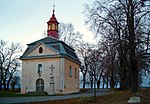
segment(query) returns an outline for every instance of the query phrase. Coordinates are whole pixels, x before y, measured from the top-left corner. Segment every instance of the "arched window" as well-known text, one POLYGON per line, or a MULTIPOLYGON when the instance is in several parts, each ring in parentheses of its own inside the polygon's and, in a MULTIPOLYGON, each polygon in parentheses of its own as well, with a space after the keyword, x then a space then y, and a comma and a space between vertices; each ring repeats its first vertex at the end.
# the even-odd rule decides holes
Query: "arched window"
POLYGON ((39 53, 43 53, 43 48, 41 46, 39 49, 39 53))
POLYGON ((44 92, 44 80, 41 78, 40 78, 36 80, 36 91, 39 92, 44 92))
POLYGON ((55 24, 52 24, 52 30, 55 30, 55 24))
POLYGON ((47 30, 50 30, 50 26, 49 24, 47 30))
POLYGON ((56 25, 55 24, 56 30, 58 30, 58 26, 56 25))
POLYGON ((42 64, 38 64, 37 72, 39 76, 40 77, 41 77, 42 69, 42 64))

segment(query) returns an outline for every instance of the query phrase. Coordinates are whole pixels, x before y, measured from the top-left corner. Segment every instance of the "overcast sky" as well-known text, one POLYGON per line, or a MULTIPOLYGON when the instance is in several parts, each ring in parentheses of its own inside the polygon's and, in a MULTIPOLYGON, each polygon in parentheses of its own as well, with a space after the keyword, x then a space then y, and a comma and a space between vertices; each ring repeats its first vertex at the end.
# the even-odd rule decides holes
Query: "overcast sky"
POLYGON ((76 30, 85 35, 84 40, 93 42, 93 36, 91 32, 89 32, 88 27, 84 25, 84 22, 85 18, 82 12, 83 12, 84 8, 83 5, 86 3, 90 4, 94 1, 92 0, 0 0, 0 39, 7 41, 16 42, 22 42, 24 46, 25 45, 32 42, 37 40, 43 38, 43 33, 47 28, 47 22, 51 16, 52 15, 53 5, 55 5, 55 16, 59 22, 70 23, 68 22, 73 23, 74 26, 76 30))

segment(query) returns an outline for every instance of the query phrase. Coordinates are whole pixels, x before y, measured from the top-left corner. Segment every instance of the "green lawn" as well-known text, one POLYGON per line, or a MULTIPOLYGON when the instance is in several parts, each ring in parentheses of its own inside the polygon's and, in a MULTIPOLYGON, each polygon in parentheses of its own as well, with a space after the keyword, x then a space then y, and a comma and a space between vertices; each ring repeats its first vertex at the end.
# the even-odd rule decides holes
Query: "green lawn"
POLYGON ((21 94, 20 91, 16 90, 15 91, 13 90, 4 90, 0 91, 0 97, 22 97, 35 96, 47 96, 44 94, 21 94))
POLYGON ((69 99, 63 100, 52 101, 51 99, 51 101, 41 102, 37 102, 23 103, 26 104, 128 104, 128 101, 131 96, 139 96, 141 99, 141 103, 138 104, 150 104, 150 89, 145 89, 141 90, 137 93, 136 94, 132 94, 131 91, 127 90, 125 91, 121 91, 117 89, 116 91, 116 89, 114 90, 115 89, 111 90, 111 91, 115 92, 107 95, 101 96, 97 96, 96 99, 93 97, 82 97, 69 99))
MULTIPOLYGON (((27 103, 25 104, 129 104, 127 103, 130 97, 133 96, 139 96, 141 99, 141 103, 139 104, 150 104, 150 88, 146 88, 148 89, 143 89, 138 92, 139 93, 134 94, 130 93, 132 92, 128 90, 124 91, 121 91, 117 89, 111 89, 111 90, 113 93, 107 95, 101 96, 97 96, 96 99, 92 97, 83 97, 68 99, 64 100, 50 101, 43 102, 39 102, 31 103, 33 102, 27 103)), ((18 91, 0 91, 0 97, 19 97, 36 96, 42 96, 44 95, 28 94, 18 94, 18 91)))
MULTIPOLYGON (((49 96, 51 95, 41 94, 21 94, 19 90, 0 90, 0 97, 26 97, 30 96, 28 97, 33 96, 49 96)), ((81 89, 81 92, 85 92, 86 91, 90 89, 81 89)), ((57 96, 56 94, 55 96, 57 96)))

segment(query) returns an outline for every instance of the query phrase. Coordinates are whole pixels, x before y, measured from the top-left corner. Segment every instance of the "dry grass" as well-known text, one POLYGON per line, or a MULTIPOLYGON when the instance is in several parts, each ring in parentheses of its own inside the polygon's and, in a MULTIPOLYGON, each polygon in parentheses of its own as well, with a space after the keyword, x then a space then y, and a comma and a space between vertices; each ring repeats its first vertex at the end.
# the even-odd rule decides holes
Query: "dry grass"
POLYGON ((150 89, 145 89, 143 90, 142 90, 135 94, 133 94, 128 90, 124 91, 116 90, 112 90, 114 93, 107 95, 102 96, 98 96, 96 99, 92 97, 83 97, 71 99, 64 100, 52 101, 43 102, 29 103, 25 103, 28 104, 128 104, 127 102, 131 96, 137 96, 141 97, 141 103, 139 104, 150 104, 150 89))

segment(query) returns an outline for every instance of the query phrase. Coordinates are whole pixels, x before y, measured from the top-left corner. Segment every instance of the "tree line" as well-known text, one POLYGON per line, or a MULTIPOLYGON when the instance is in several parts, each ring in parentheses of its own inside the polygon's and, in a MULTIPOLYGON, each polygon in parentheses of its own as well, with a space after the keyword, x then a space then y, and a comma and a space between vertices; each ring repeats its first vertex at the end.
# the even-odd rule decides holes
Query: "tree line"
MULTIPOLYGON (((114 88, 118 81, 121 89, 123 90, 131 87, 132 91, 132 92, 136 92, 140 86, 140 83, 142 78, 142 74, 144 74, 147 70, 148 74, 150 71, 149 67, 150 57, 150 53, 149 48, 150 43, 149 37, 150 39, 150 8, 147 2, 149 1, 145 0, 95 0, 92 5, 85 4, 87 5, 84 6, 85 10, 84 13, 86 17, 86 21, 85 22, 95 34, 96 36, 100 38, 100 40, 97 46, 97 49, 95 50, 90 51, 89 55, 85 57, 86 61, 84 61, 84 74, 90 70, 95 70, 91 73, 95 76, 91 77, 94 78, 97 82, 98 85, 101 78, 105 79, 102 81, 106 82, 107 87, 109 82, 111 88, 114 88), (92 66, 90 65, 92 62, 92 66), (97 56, 93 56, 96 55, 97 53, 97 56), (87 67, 88 69, 85 68, 87 67)), ((83 88, 85 87, 84 85, 83 88)))
POLYGON ((16 85, 17 86, 20 88, 20 78, 19 76, 15 76, 15 73, 19 70, 20 70, 21 63, 19 59, 20 55, 21 50, 22 52, 22 47, 20 43, 12 43, 14 42, 10 43, 6 42, 7 41, 0 40, 0 90, 4 89, 5 90, 9 90, 9 89, 11 85, 12 89, 14 89, 16 85))
MULTIPOLYGON (((93 85, 97 84, 97 88, 100 88, 101 83, 104 89, 105 84, 107 89, 110 85, 110 89, 111 88, 117 87, 118 83, 121 90, 123 90, 132 88, 132 92, 136 92, 141 85, 143 75, 146 73, 150 74, 149 62, 150 64, 150 6, 148 0, 96 0, 91 4, 84 4, 84 14, 86 18, 85 23, 95 35, 95 38, 99 39, 99 42, 96 44, 92 44, 82 41, 82 34, 76 34, 69 32, 70 30, 66 28, 67 32, 72 36, 81 37, 79 38, 73 38, 75 42, 66 43, 74 47, 82 63, 80 68, 83 78, 82 80, 83 84, 83 89, 85 86, 88 82, 93 89, 93 85)), ((63 39, 71 41, 71 40, 68 36, 63 39)), ((60 29, 63 30, 63 28, 60 29)))

